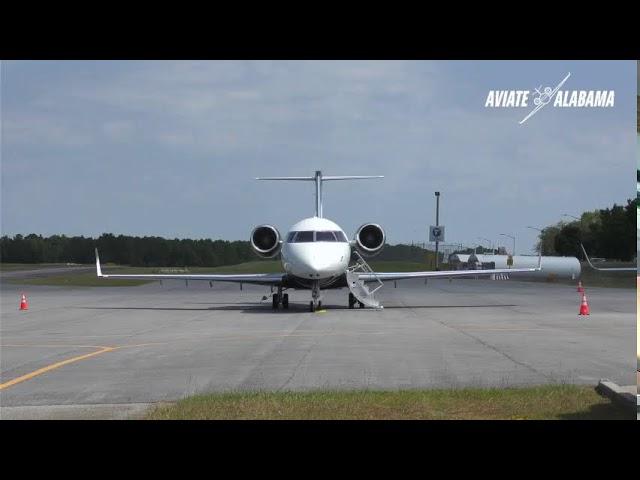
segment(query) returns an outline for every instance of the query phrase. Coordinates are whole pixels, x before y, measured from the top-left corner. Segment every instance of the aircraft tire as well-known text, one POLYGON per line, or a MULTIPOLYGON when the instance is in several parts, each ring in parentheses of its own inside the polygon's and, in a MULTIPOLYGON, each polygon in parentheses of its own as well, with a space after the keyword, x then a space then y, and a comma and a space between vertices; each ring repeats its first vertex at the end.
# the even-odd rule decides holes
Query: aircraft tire
POLYGON ((283 294, 282 303, 283 309, 288 309, 289 307, 289 301, 288 294, 283 294))

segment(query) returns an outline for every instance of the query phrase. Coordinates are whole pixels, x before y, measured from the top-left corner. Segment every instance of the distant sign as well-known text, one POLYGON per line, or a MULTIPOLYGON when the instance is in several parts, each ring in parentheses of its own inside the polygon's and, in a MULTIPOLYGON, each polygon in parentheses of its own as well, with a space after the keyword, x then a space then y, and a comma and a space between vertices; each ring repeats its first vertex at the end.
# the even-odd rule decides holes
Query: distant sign
POLYGON ((443 242, 445 239, 445 227, 443 226, 430 226, 430 230, 429 241, 432 242, 443 242))

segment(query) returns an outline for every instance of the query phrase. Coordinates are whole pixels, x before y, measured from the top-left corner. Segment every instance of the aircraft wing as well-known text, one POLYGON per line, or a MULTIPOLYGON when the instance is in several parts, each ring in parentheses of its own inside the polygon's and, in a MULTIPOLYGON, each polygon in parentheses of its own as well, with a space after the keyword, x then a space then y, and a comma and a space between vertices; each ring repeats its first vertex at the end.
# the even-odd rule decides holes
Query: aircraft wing
POLYGON ((560 88, 567 80, 571 75, 571 74, 569 71, 568 73, 564 78, 555 88, 552 92, 551 91, 550 97, 553 97, 557 92, 560 88))
POLYGON ((539 255, 537 267, 525 268, 489 269, 467 270, 431 271, 401 272, 359 273, 358 277, 366 282, 371 282, 379 280, 384 281, 409 279, 424 278, 441 278, 468 277, 480 275, 502 274, 521 273, 530 273, 542 270, 542 257, 539 255))
POLYGON ((95 252, 96 256, 96 268, 97 276, 101 278, 133 279, 136 280, 196 280, 215 281, 256 284, 263 285, 276 285, 282 282, 285 275, 284 273, 250 274, 153 274, 102 274, 98 252, 96 248, 95 252))
POLYGON ((500 269, 457 270, 441 271, 426 271, 408 272, 360 273, 358 277, 366 282, 379 280, 384 281, 423 278, 441 278, 466 277, 482 275, 520 273, 527 273, 539 271, 542 269, 537 267, 535 268, 522 268, 500 269))

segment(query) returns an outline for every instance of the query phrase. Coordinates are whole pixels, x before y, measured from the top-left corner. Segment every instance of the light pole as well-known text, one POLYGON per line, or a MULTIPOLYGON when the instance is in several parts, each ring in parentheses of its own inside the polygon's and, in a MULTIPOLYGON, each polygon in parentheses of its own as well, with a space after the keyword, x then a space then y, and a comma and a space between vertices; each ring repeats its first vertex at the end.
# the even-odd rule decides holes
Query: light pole
MULTIPOLYGON (((535 230, 536 230, 542 233, 544 232, 544 229, 541 229, 536 227, 530 226, 525 227, 527 228, 535 230)), ((544 254, 543 253, 543 238, 540 238, 540 255, 544 254)))
MULTIPOLYGON (((440 192, 436 191, 435 193, 436 201, 436 227, 440 226, 439 225, 439 202, 440 192)), ((439 270, 438 265, 438 249, 439 243, 437 239, 436 238, 435 245, 435 270, 437 271, 439 270)))
POLYGON ((513 248, 512 255, 515 255, 515 241, 516 237, 508 234, 501 233, 498 235, 500 235, 512 238, 513 242, 513 248))

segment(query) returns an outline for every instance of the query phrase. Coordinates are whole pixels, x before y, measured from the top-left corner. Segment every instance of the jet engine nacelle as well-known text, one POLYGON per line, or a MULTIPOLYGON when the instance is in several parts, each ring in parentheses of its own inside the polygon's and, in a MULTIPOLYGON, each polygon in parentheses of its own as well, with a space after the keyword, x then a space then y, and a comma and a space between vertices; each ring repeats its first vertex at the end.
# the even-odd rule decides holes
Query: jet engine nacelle
POLYGON ((358 252, 366 256, 372 256, 378 254, 382 249, 385 243, 386 237, 384 230, 379 224, 368 223, 359 227, 355 235, 354 242, 358 252))
POLYGON ((271 258, 277 255, 280 251, 282 243, 279 231, 274 227, 270 225, 260 225, 253 229, 250 239, 251 245, 255 253, 264 258, 271 258))

